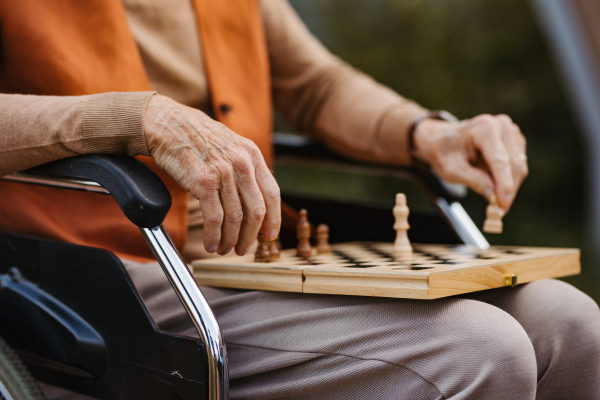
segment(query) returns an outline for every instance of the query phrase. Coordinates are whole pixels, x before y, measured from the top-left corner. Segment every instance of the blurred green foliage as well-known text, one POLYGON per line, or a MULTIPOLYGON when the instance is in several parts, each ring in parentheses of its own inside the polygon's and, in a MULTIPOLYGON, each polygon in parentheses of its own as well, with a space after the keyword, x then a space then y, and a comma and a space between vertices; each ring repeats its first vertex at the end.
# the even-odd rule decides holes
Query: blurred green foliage
MULTIPOLYGON (((468 118, 482 113, 507 114, 520 126, 527 138, 530 172, 509 215, 505 219, 505 233, 500 236, 489 236, 490 243, 566 247, 579 247, 583 249, 584 275, 570 280, 597 299, 596 291, 595 261, 587 257, 584 224, 583 190, 584 168, 582 141, 549 49, 528 2, 520 0, 291 0, 292 4, 311 30, 334 54, 405 96, 413 99, 431 109, 446 109, 460 118, 468 118)), ((486 204, 480 197, 470 194, 463 204, 478 225, 482 224, 486 204)), ((379 198, 378 193, 367 193, 363 197, 379 198)))

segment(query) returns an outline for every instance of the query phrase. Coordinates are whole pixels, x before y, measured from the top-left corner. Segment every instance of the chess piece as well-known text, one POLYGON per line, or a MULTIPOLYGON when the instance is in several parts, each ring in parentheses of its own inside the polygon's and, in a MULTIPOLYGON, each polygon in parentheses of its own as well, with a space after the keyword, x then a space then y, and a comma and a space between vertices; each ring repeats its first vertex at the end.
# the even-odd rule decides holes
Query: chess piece
POLYGON ((261 232, 259 232, 258 237, 258 246, 255 255, 254 262, 268 262, 271 260, 271 256, 267 240, 261 232))
POLYGON ((299 213, 300 218, 297 227, 297 237, 299 241, 297 247, 297 251, 296 256, 304 258, 310 258, 312 255, 312 249, 310 243, 311 228, 307 218, 307 211, 303 208, 299 213))
POLYGON ((278 238, 275 239, 270 241, 269 241, 270 261, 280 260, 280 251, 278 238))
POLYGON ((396 204, 393 209, 395 220, 394 228, 397 233, 396 239, 394 243, 393 251, 395 259, 402 259, 404 260, 412 258, 412 247, 408 238, 407 232, 410 227, 408 223, 409 208, 407 207, 406 196, 402 193, 396 194, 396 204))
POLYGON ((331 247, 328 242, 329 238, 329 227, 324 224, 320 224, 317 228, 317 243, 316 250, 317 254, 331 254, 331 247))
POLYGON ((490 197, 490 202, 486 210, 486 219, 483 226, 483 231, 487 233, 499 234, 502 233, 503 228, 503 224, 502 219, 504 215, 504 211, 498 206, 496 197, 493 193, 490 197))

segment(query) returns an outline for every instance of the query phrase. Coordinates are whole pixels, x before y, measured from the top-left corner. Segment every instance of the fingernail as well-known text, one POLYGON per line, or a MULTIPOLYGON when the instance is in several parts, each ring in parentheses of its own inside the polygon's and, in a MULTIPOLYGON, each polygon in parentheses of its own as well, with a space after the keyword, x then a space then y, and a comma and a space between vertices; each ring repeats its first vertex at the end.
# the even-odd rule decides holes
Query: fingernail
POLYGON ((503 197, 504 203, 510 203, 511 199, 512 199, 512 195, 508 194, 507 194, 503 197))
POLYGON ((241 252, 240 255, 241 256, 243 256, 248 252, 249 248, 247 248, 241 252))
POLYGON ((491 194, 492 196, 493 190, 489 187, 484 190, 484 198, 485 196, 486 200, 490 200, 491 194))
POLYGON ((208 251, 210 252, 208 253, 214 253, 217 249, 218 245, 216 244, 214 244, 210 246, 208 251))
POLYGON ((232 249, 227 249, 229 250, 222 250, 219 252, 217 252, 221 255, 223 255, 223 256, 228 254, 231 250, 232 249))
POLYGON ((277 229, 272 229, 267 233, 266 238, 270 240, 274 240, 277 236, 277 229))

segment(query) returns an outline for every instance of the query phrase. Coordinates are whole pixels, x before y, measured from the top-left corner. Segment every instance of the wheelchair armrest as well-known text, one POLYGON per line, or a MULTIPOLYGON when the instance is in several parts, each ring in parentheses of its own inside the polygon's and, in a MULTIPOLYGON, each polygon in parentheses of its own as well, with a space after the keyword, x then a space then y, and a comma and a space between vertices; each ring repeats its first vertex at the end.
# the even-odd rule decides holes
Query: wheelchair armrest
POLYGON ((169 211, 172 201, 170 194, 161 179, 148 167, 140 161, 128 156, 112 155, 97 155, 93 154, 67 158, 44 164, 22 172, 24 174, 57 179, 65 179, 94 181, 106 189, 114 197, 122 211, 131 222, 142 228, 153 228, 161 224, 169 211))
POLYGON ((45 164, 1 179, 26 183, 96 192, 112 195, 124 213, 131 222, 138 226, 194 324, 206 349, 208 368, 207 375, 207 394, 210 399, 226 400, 228 396, 228 368, 225 344, 217 321, 189 269, 162 224, 171 206, 172 199, 165 185, 153 171, 141 162, 128 156, 108 155, 84 155, 64 159, 45 164), (94 186, 94 181, 102 187, 94 186))
POLYGON ((275 152, 278 158, 291 158, 298 161, 302 160, 312 163, 323 163, 355 167, 360 166, 366 169, 380 171, 394 175, 402 174, 408 178, 415 180, 432 196, 444 198, 449 204, 467 196, 467 188, 463 185, 451 184, 446 182, 441 179, 429 168, 415 168, 392 166, 384 166, 365 163, 347 158, 330 150, 322 144, 305 136, 290 134, 275 133, 274 138, 275 152))

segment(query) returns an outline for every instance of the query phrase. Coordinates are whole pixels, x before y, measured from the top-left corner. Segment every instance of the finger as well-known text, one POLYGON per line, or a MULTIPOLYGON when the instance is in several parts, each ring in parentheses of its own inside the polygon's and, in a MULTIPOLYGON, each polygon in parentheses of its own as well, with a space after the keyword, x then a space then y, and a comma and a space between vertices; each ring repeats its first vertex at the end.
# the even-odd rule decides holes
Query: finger
POLYGON ((278 237, 281 224, 281 202, 280 189, 273 175, 267 166, 262 155, 255 145, 251 151, 252 157, 254 161, 256 174, 256 180, 263 196, 266 208, 266 214, 263 222, 262 231, 267 239, 272 240, 278 237))
POLYGON ((261 227, 266 213, 266 209, 262 194, 257 183, 253 164, 248 157, 239 167, 242 171, 239 171, 238 188, 244 209, 244 218, 240 230, 239 239, 235 247, 235 251, 239 255, 245 254, 250 246, 255 242, 259 231, 261 227))
POLYGON ((528 167, 526 159, 526 141, 518 126, 506 115, 499 115, 497 117, 501 124, 502 132, 502 138, 509 153, 511 161, 511 166, 516 192, 528 174, 528 167))
POLYGON ((210 253, 216 252, 221 238, 221 229, 224 213, 221 203, 218 187, 219 184, 217 176, 212 174, 210 176, 206 176, 200 180, 197 185, 191 188, 192 195, 198 199, 201 210, 204 217, 204 236, 203 240, 205 249, 210 253))
POLYGON ((240 230, 244 216, 242 206, 235 181, 233 168, 228 165, 222 174, 222 187, 220 193, 220 197, 224 212, 223 221, 221 228, 221 237, 217 251, 221 255, 225 255, 235 246, 238 241, 240 230))
POLYGON ((472 165, 463 159, 456 159, 447 163, 443 173, 444 179, 451 183, 463 184, 467 186, 475 192, 481 195, 488 200, 491 194, 494 193, 494 183, 492 178, 487 171, 472 165))
POLYGON ((470 135, 473 139, 474 146, 478 149, 491 172, 495 185, 495 190, 499 205, 505 209, 509 208, 516 194, 509 154, 502 140, 499 123, 492 116, 485 116, 471 126, 470 135))

